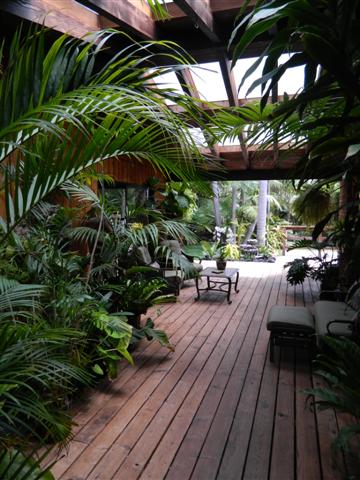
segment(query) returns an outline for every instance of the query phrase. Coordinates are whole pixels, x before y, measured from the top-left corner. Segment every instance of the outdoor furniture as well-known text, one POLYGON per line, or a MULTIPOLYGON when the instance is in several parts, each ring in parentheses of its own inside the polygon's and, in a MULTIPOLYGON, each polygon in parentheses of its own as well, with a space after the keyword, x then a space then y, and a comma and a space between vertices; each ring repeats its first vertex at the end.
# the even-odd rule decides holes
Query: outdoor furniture
POLYGON ((201 271, 203 270, 203 266, 199 263, 194 263, 194 258, 191 256, 185 254, 178 240, 164 240, 159 244, 163 247, 168 247, 175 256, 178 261, 179 267, 183 270, 184 274, 184 280, 189 279, 196 278, 201 271))
POLYGON ((338 301, 320 300, 315 303, 314 308, 315 327, 318 339, 318 343, 321 342, 321 337, 325 335, 338 336, 345 336, 350 337, 359 336, 360 326, 360 282, 357 281, 350 287, 348 292, 344 301, 338 301))
POLYGON ((321 347, 321 338, 327 335, 333 336, 360 337, 360 282, 355 282, 350 288, 345 301, 332 301, 322 300, 315 302, 313 316, 307 307, 281 306, 272 306, 269 313, 267 321, 267 328, 270 332, 270 361, 273 362, 274 358, 274 345, 313 347, 317 344, 321 347))
POLYGON ((197 292, 197 297, 195 300, 200 300, 200 292, 217 291, 227 293, 227 300, 230 305, 231 301, 230 298, 231 292, 231 288, 234 284, 234 290, 237 294, 239 291, 237 288, 239 277, 239 273, 238 269, 231 268, 227 268, 222 271, 217 270, 212 267, 208 267, 201 272, 195 279, 196 286, 197 292), (206 288, 199 288, 199 279, 203 279, 201 278, 206 278, 207 285, 206 288), (232 280, 235 276, 235 281, 232 280))
POLYGON ((160 266, 159 262, 158 262, 152 258, 149 251, 147 247, 142 246, 140 247, 136 247, 135 251, 135 255, 137 260, 140 265, 150 267, 155 270, 154 272, 165 279, 169 286, 171 292, 178 296, 180 292, 180 288, 183 279, 181 269, 173 267, 168 268, 160 266))
POLYGON ((281 306, 275 305, 271 307, 267 320, 267 328, 270 332, 270 361, 274 362, 274 349, 275 345, 280 346, 294 346, 308 348, 313 348, 315 344, 315 328, 313 316, 307 307, 293 306, 281 306))

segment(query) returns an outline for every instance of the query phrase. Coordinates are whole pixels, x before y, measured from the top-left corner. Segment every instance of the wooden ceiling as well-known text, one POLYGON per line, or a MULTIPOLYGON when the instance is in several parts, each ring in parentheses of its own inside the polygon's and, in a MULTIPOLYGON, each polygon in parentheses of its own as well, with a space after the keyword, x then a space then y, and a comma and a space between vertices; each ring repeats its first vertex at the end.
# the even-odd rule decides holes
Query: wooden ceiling
MULTIPOLYGON (((163 21, 154 19, 149 7, 143 0, 0 0, 0 27, 5 31, 13 28, 20 19, 43 24, 58 32, 65 32, 80 38, 90 31, 94 31, 106 28, 117 28, 130 34, 135 40, 152 39, 165 39, 174 41, 182 46, 198 63, 211 62, 219 62, 222 75, 228 99, 219 99, 218 105, 226 105, 235 106, 243 104, 244 100, 239 99, 234 75, 230 67, 230 54, 228 50, 228 42, 240 9, 245 0, 176 0, 166 5, 170 18, 163 21)), ((297 160, 303 152, 283 156, 278 154, 287 148, 274 145, 274 149, 259 153, 247 147, 245 139, 240 137, 238 146, 220 147, 211 150, 211 155, 218 154, 226 170, 225 177, 231 179, 291 178, 297 160)), ((193 96, 200 97, 190 71, 186 69, 179 79, 184 91, 193 96)), ((262 40, 246 51, 249 57, 258 55, 269 38, 266 34, 262 40)), ((255 4, 257 0, 251 0, 248 9, 255 4)))

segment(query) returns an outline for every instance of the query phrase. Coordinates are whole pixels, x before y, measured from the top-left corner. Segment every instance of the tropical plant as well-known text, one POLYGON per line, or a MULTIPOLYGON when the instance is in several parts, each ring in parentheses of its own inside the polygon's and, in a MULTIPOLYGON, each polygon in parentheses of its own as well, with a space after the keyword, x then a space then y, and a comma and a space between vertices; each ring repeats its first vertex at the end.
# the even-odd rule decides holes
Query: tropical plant
POLYGON ((43 468, 42 463, 50 453, 51 449, 46 449, 40 456, 35 448, 29 455, 29 453, 25 453, 18 449, 12 447, 8 448, 0 448, 0 477, 4 480, 54 480, 54 477, 50 471, 52 464, 49 467, 43 468))
POLYGON ((119 52, 106 63, 105 42, 119 33, 114 31, 100 32, 93 35, 91 42, 75 40, 66 35, 62 36, 46 49, 47 32, 43 29, 25 34, 22 30, 15 34, 10 46, 3 44, 0 53, 1 59, 8 48, 10 61, 3 64, 0 79, 0 145, 1 149, 0 160, 3 170, 3 186, 5 198, 6 216, 1 223, 3 235, 8 235, 27 213, 53 190, 86 168, 111 156, 120 154, 131 156, 142 161, 148 161, 166 175, 171 172, 184 179, 194 179, 196 165, 201 165, 203 160, 187 129, 186 112, 183 117, 175 114, 166 106, 164 100, 169 94, 175 102, 179 101, 190 116, 201 122, 204 118, 196 101, 187 96, 157 88, 151 81, 173 68, 150 68, 148 61, 155 58, 154 48, 161 47, 162 54, 181 64, 188 63, 184 53, 172 44, 165 42, 135 44, 119 52), (104 66, 99 69, 96 61, 101 55, 104 66), (146 52, 146 59, 139 59, 146 52))
MULTIPOLYGON (((338 280, 338 270, 337 259, 332 259, 328 260, 328 254, 320 255, 312 257, 303 257, 295 259, 292 261, 285 264, 283 268, 289 268, 286 277, 288 282, 292 285, 302 284, 308 277, 318 281, 323 282, 326 280, 331 281, 332 285, 332 289, 336 288, 338 280)), ((321 287, 325 289, 325 285, 321 287)))
POLYGON ((300 191, 293 201, 292 206, 294 213, 300 220, 302 222, 308 225, 314 225, 320 221, 336 208, 336 204, 334 202, 335 192, 335 188, 327 188, 323 186, 317 189, 313 188, 311 184, 306 184, 300 191))
POLYGON ((128 350, 132 336, 133 329, 127 322, 127 317, 124 315, 109 315, 106 310, 93 311, 89 320, 89 331, 88 331, 90 348, 93 343, 93 352, 90 353, 92 358, 93 363, 92 368, 95 373, 102 376, 107 375, 112 379, 116 378, 117 374, 118 366, 119 361, 124 358, 133 364, 133 360, 128 350))
MULTIPOLYGON (((358 68, 359 46, 356 32, 360 13, 358 0, 353 2, 314 0, 261 0, 247 16, 241 13, 239 22, 232 35, 233 61, 237 61, 251 43, 269 37, 260 56, 244 76, 242 83, 264 59, 262 74, 251 86, 250 90, 261 84, 263 94, 260 105, 261 116, 256 111, 252 122, 257 125, 252 134, 252 142, 261 139, 262 148, 267 148, 277 142, 286 142, 289 147, 288 154, 293 149, 305 148, 305 153, 298 163, 296 175, 300 179, 299 188, 310 178, 320 179, 312 184, 312 190, 319 191, 324 186, 343 179, 349 196, 340 207, 346 212, 344 225, 349 240, 343 247, 340 260, 342 282, 346 284, 356 278, 355 269, 348 269, 350 262, 358 266, 360 239, 360 232, 357 220, 359 213, 357 172, 359 167, 360 151, 359 137, 360 73, 358 68), (283 101, 271 106, 266 104, 270 94, 284 74, 293 67, 304 67, 304 87, 290 98, 285 93, 283 101), (287 60, 280 58, 285 53, 287 60)), ((317 225, 312 236, 316 239, 325 226, 337 213, 339 209, 333 209, 317 225)), ((234 125, 234 131, 241 129, 249 116, 248 111, 236 119, 229 114, 229 122, 234 125)))
POLYGON ((40 443, 45 439, 60 442, 66 441, 70 436, 72 423, 71 418, 66 411, 66 405, 69 397, 79 385, 89 384, 91 378, 82 368, 77 366, 72 362, 70 353, 74 342, 81 342, 84 333, 69 329, 42 328, 38 325, 31 326, 19 323, 4 323, 4 318, 1 325, 0 365, 1 405, 2 414, 0 422, 0 436, 3 444, 8 442, 13 443, 15 438, 22 443, 28 442, 32 438, 36 438, 40 443))
POLYGON ((344 412, 352 416, 354 423, 340 428, 339 432, 332 445, 334 454, 340 450, 344 450, 357 456, 360 461, 360 425, 358 421, 360 417, 360 380, 359 376, 360 362, 360 346, 355 342, 346 338, 334 338, 326 336, 322 340, 326 348, 325 352, 318 355, 314 363, 316 368, 315 372, 328 386, 307 389, 305 393, 316 396, 313 401, 319 410, 331 409, 335 409, 340 412, 344 412))
POLYGON ((228 243, 221 248, 220 258, 222 258, 226 260, 239 260, 240 258, 240 254, 238 246, 235 244, 228 243))
MULTIPOLYGON (((324 172, 318 178, 331 178, 334 173, 335 164, 331 164, 330 154, 348 152, 347 156, 342 164, 336 167, 342 171, 354 169, 355 156, 358 150, 356 133, 358 112, 360 75, 357 67, 358 55, 358 46, 356 28, 359 17, 358 1, 352 2, 345 2, 338 0, 332 2, 300 0, 261 0, 250 13, 242 18, 233 33, 231 41, 234 63, 240 57, 248 46, 271 28, 277 26, 262 53, 255 62, 257 66, 265 59, 262 76, 253 83, 249 90, 261 84, 263 92, 261 107, 265 107, 271 91, 288 69, 298 66, 305 66, 304 89, 278 105, 272 113, 274 121, 266 126, 268 130, 279 127, 294 114, 301 114, 303 138, 298 137, 297 143, 305 144, 312 135, 316 135, 316 142, 309 145, 309 153, 303 179, 308 172, 324 172), (280 56, 289 52, 298 52, 289 56, 287 61, 281 63, 280 56)), ((254 69, 255 64, 246 73, 242 81, 246 79, 254 69)), ((305 168, 305 162, 300 165, 305 168)))
POLYGON ((150 279, 143 278, 137 274, 134 276, 129 274, 121 280, 115 285, 112 284, 104 285, 103 290, 112 291, 114 296, 113 301, 117 311, 133 312, 135 314, 141 314, 146 313, 147 309, 153 305, 176 300, 174 296, 170 294, 162 294, 162 292, 167 286, 165 279, 157 278, 150 279))

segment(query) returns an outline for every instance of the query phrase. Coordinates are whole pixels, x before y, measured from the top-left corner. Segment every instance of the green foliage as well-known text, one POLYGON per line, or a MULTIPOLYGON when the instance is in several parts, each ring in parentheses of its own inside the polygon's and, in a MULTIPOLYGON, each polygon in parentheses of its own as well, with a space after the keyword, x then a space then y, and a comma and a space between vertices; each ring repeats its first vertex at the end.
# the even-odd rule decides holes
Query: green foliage
POLYGON ((141 328, 133 330, 133 340, 138 341, 143 338, 147 338, 149 340, 155 340, 159 342, 161 346, 167 347, 170 351, 174 351, 174 347, 171 344, 166 333, 163 330, 155 329, 153 320, 149 317, 146 321, 145 326, 141 328))
POLYGON ((116 378, 119 360, 125 358, 129 363, 133 364, 133 360, 128 350, 132 336, 132 328, 127 322, 126 316, 122 315, 110 315, 105 311, 98 311, 92 313, 90 321, 96 329, 92 333, 93 338, 96 339, 94 348, 96 352, 92 355, 94 364, 92 366, 93 371, 102 376, 107 375, 112 379, 116 378))
POLYGON ((265 59, 261 77, 254 81, 249 91, 261 84, 262 90, 261 109, 265 114, 270 93, 287 71, 293 67, 304 66, 304 88, 290 98, 286 94, 283 101, 275 105, 270 115, 261 120, 256 120, 258 127, 257 136, 262 139, 263 148, 267 148, 273 141, 288 142, 289 134, 293 141, 292 145, 294 149, 307 145, 307 152, 298 164, 298 173, 303 183, 309 178, 326 179, 331 182, 338 180, 346 173, 357 172, 359 157, 358 141, 359 135, 360 73, 358 67, 359 52, 357 30, 360 15, 358 2, 344 2, 340 0, 329 2, 318 0, 261 0, 249 14, 242 16, 233 32, 230 43, 233 48, 233 60, 234 64, 242 56, 251 43, 263 38, 265 32, 273 31, 257 61, 248 69, 242 80, 242 84, 261 62, 265 59), (280 60, 280 56, 289 52, 295 52, 284 62, 280 60))
POLYGON ((300 221, 308 225, 314 225, 328 215, 334 207, 331 192, 324 189, 311 188, 311 186, 307 186, 309 187, 300 192, 293 202, 292 207, 296 216, 300 219, 300 221))
POLYGON ((221 259, 222 258, 226 260, 239 260, 240 258, 240 254, 238 246, 235 244, 228 243, 222 247, 221 255, 221 259))
POLYGON ((165 295, 161 293, 168 286, 165 280, 159 278, 147 279, 137 276, 134 278, 123 278, 117 285, 112 284, 104 285, 103 290, 112 291, 114 296, 114 302, 119 312, 120 311, 129 311, 138 314, 145 313, 150 306, 176 300, 173 295, 165 295))
POLYGON ((208 256, 210 259, 219 258, 221 253, 220 243, 219 242, 215 242, 201 241, 200 244, 201 245, 206 256, 208 256))
POLYGON ((267 247, 269 248, 269 252, 272 256, 274 253, 278 253, 282 251, 282 249, 286 236, 285 232, 284 231, 281 227, 282 226, 276 226, 274 227, 269 227, 267 230, 267 237, 266 239, 267 243, 267 247))
POLYGON ((337 338, 325 337, 321 340, 324 342, 326 349, 323 353, 318 355, 314 363, 316 369, 315 373, 327 383, 327 387, 320 387, 306 390, 305 393, 316 396, 314 402, 319 409, 322 410, 333 408, 340 412, 344 412, 350 414, 354 419, 354 424, 348 426, 342 427, 332 445, 334 453, 339 450, 343 450, 355 454, 360 461, 360 424, 357 422, 360 417, 360 379, 359 375, 360 363, 360 348, 358 344, 351 340, 346 338, 337 338))
POLYGON ((11 442, 14 436, 23 442, 27 442, 31 436, 35 436, 40 442, 45 436, 48 440, 64 442, 70 436, 72 420, 64 410, 69 397, 79 385, 89 384, 91 378, 82 368, 75 365, 71 358, 72 349, 75 343, 81 342, 84 336, 82 332, 61 328, 57 329, 42 327, 40 323, 33 326, 17 323, 8 323, 3 319, 0 325, 0 403, 1 407, 0 436, 2 442, 11 442))
POLYGON ((307 277, 309 277, 312 271, 312 267, 309 265, 310 259, 307 257, 302 257, 293 260, 284 265, 284 269, 289 267, 286 277, 287 281, 292 285, 297 285, 303 283, 307 277))
POLYGON ((92 166, 109 157, 119 154, 133 156, 139 160, 149 162, 166 176, 173 172, 180 179, 193 180, 196 175, 195 165, 203 165, 203 159, 188 131, 186 116, 196 119, 213 136, 207 126, 210 116, 206 120, 200 109, 201 102, 184 95, 158 88, 151 81, 161 74, 171 71, 171 67, 153 67, 156 56, 156 49, 160 47, 162 57, 167 57, 181 69, 190 61, 179 48, 169 42, 147 42, 132 45, 114 55, 110 62, 99 69, 97 60, 108 40, 121 33, 113 31, 93 32, 91 41, 73 39, 67 35, 62 35, 49 48, 45 48, 48 42, 46 29, 41 29, 24 35, 15 34, 8 47, 11 52, 11 61, 4 62, 0 83, 0 162, 4 168, 3 185, 5 195, 6 219, 1 219, 0 225, 3 235, 9 235, 15 227, 34 206, 60 185, 92 166), (184 115, 174 114, 166 105, 164 100, 169 96, 184 108, 184 115), (145 48, 147 52, 146 58, 141 58, 145 48), (7 163, 10 154, 13 161, 7 163), (145 77, 150 81, 144 84, 145 77))
POLYGON ((321 282, 326 279, 330 281, 331 277, 335 277, 335 282, 334 289, 336 285, 338 275, 337 259, 333 259, 327 260, 327 254, 323 255, 319 254, 319 256, 311 257, 304 257, 298 258, 284 265, 284 269, 289 267, 286 278, 291 285, 295 285, 303 283, 305 279, 309 277, 321 282))
POLYGON ((24 453, 20 450, 13 448, 5 449, 7 448, 1 448, 0 453, 0 478, 4 480, 54 480, 54 476, 50 473, 50 467, 43 469, 41 463, 49 453, 47 449, 44 454, 39 457, 35 456, 36 451, 31 454, 24 453))

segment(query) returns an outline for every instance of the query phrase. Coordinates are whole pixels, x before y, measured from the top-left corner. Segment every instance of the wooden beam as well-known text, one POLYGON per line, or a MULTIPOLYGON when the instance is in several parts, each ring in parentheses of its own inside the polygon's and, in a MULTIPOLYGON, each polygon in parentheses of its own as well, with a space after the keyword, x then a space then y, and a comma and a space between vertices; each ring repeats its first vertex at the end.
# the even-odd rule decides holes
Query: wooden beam
POLYGON ((116 27, 116 24, 101 15, 86 9, 73 0, 63 0, 59 2, 56 0, 2 0, 0 3, 0 10, 4 11, 35 23, 41 24, 62 33, 67 33, 78 38, 82 38, 90 32, 97 31, 105 28, 116 27))
MULTIPOLYGON (((240 8, 244 6, 246 0, 210 0, 210 5, 212 13, 213 12, 227 12, 235 10, 237 12, 239 12, 240 8)), ((258 0, 251 0, 247 2, 247 7, 246 5, 247 10, 248 10, 256 5, 257 1, 258 0)))
POLYGON ((144 39, 156 39, 156 24, 152 17, 148 16, 144 11, 137 8, 134 4, 127 0, 116 1, 112 0, 79 0, 81 4, 87 6, 98 13, 114 22, 124 29, 128 32, 144 39))
MULTIPOLYGON (((210 0, 210 10, 212 13, 225 12, 232 12, 236 15, 244 4, 245 0, 210 0)), ((180 18, 184 18, 187 14, 176 4, 176 0, 166 4, 166 8, 170 16, 175 19, 180 18)), ((250 8, 255 6, 258 0, 251 0, 246 8, 250 8)), ((195 0, 194 4, 195 3, 201 3, 202 0, 195 0)))
MULTIPOLYGON (((234 75, 233 71, 231 69, 231 61, 223 54, 219 60, 222 75, 230 106, 239 106, 238 92, 234 75)), ((243 133, 239 133, 239 140, 241 148, 244 158, 246 167, 249 167, 249 157, 245 139, 243 133)))
POLYGON ((212 42, 217 43, 221 42, 219 38, 215 31, 214 21, 209 2, 208 0, 202 0, 201 2, 197 0, 174 0, 174 2, 194 23, 195 27, 197 26, 212 42))
POLYGON ((195 98, 200 98, 200 95, 195 83, 190 68, 185 68, 187 69, 180 70, 176 70, 176 75, 179 82, 184 92, 188 95, 195 98))

